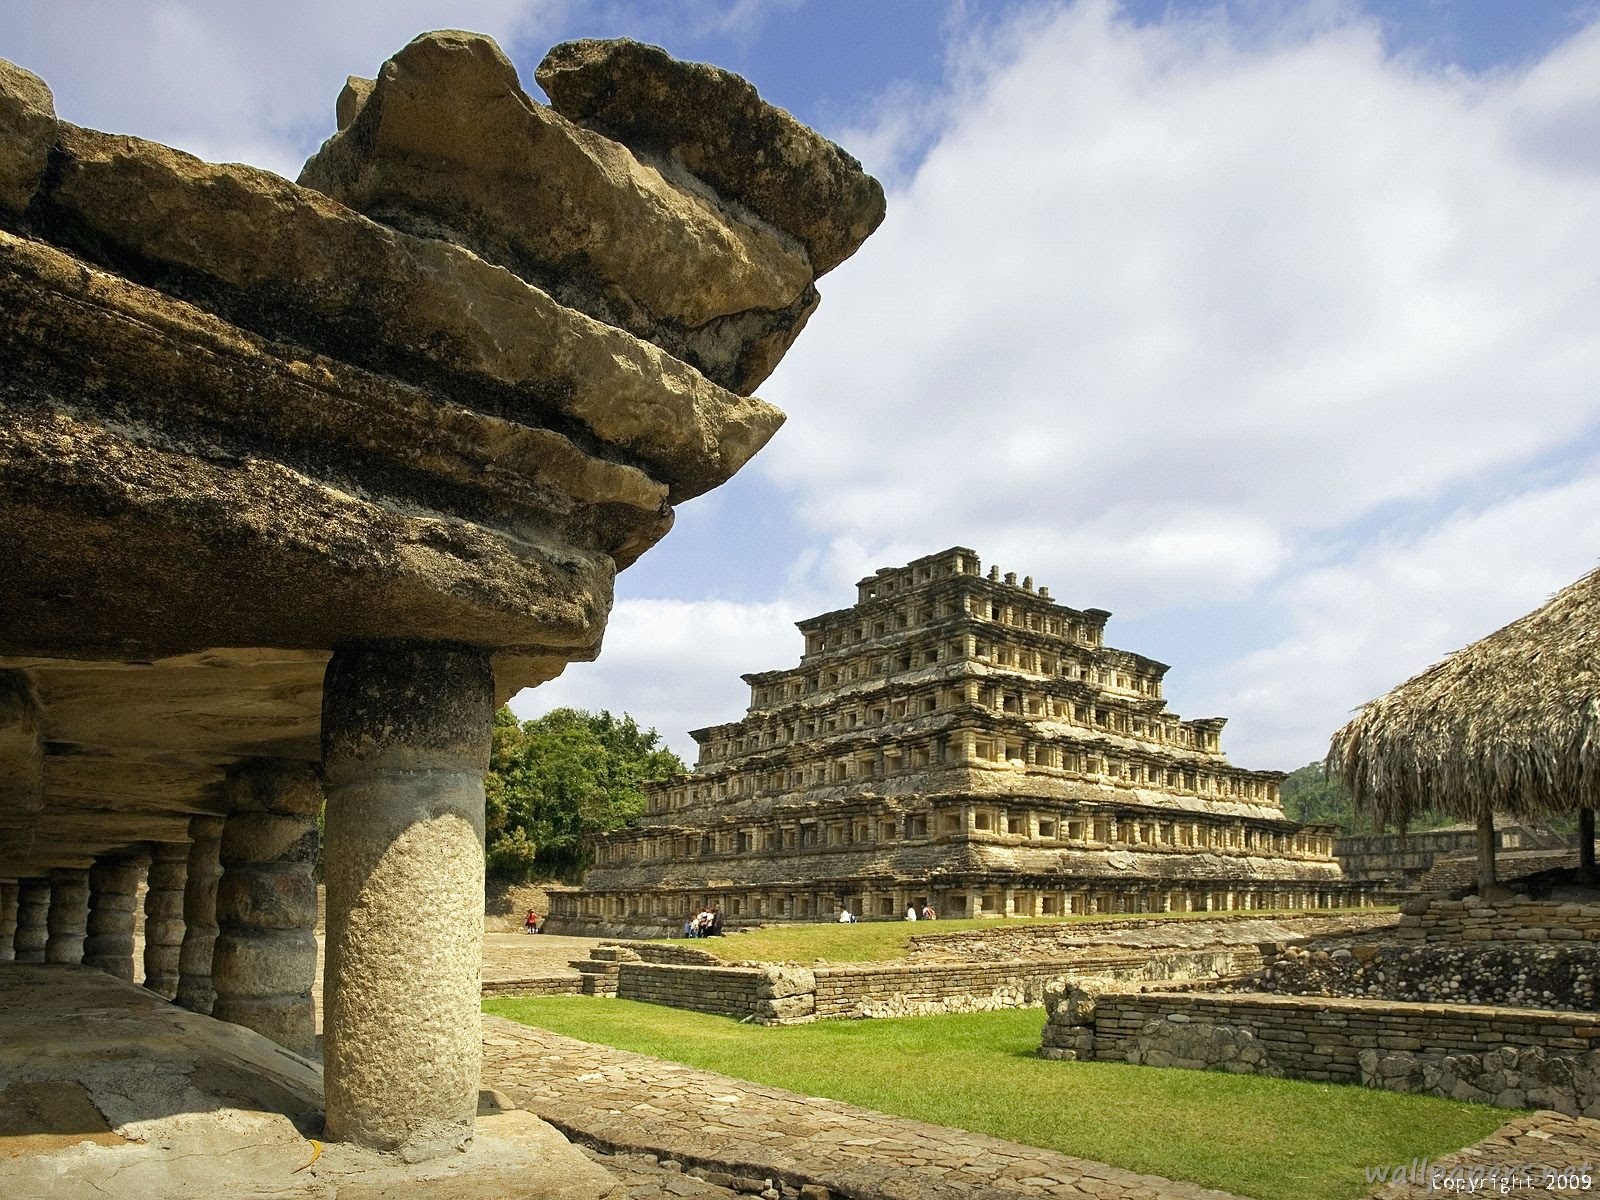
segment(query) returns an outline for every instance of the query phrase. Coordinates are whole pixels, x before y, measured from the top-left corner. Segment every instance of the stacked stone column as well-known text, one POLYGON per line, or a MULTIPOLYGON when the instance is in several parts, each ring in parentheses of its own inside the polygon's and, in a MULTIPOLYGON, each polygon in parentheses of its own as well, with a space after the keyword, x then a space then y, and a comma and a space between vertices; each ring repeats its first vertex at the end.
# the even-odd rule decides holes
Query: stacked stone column
POLYGON ((14 961, 15 951, 15 937, 17 925, 18 899, 19 887, 17 881, 0 881, 0 962, 14 961))
POLYGON ((15 961, 23 963, 40 963, 44 961, 48 934, 47 925, 51 891, 50 881, 44 877, 19 880, 17 922, 14 940, 15 961))
POLYGON ((216 894, 218 933, 213 954, 214 1017, 251 1028, 297 1053, 310 1054, 316 1042, 312 992, 316 967, 314 866, 318 841, 316 817, 322 801, 322 788, 313 768, 303 763, 259 760, 238 766, 226 780, 225 791, 230 810, 223 829, 220 848, 221 875, 216 894))
POLYGON ((130 982, 134 979, 133 947, 137 892, 148 858, 141 854, 99 859, 89 873, 90 897, 87 938, 84 944, 83 963, 130 982))
POLYGON ((152 843, 151 848, 151 864, 148 872, 145 910, 143 967, 145 988, 169 1000, 175 997, 179 980, 180 952, 184 934, 183 912, 188 846, 182 843, 152 843))
POLYGON ((328 790, 325 867, 328 906, 325 1092, 329 1135, 414 1159, 439 1156, 465 1144, 471 1136, 481 1070, 480 978, 483 889, 484 790, 494 699, 488 651, 462 646, 409 643, 365 643, 336 650, 325 674, 322 720, 324 774, 328 790))
POLYGON ((47 924, 48 935, 44 950, 44 962, 56 964, 76 964, 83 961, 90 899, 89 870, 64 868, 53 870, 50 875, 50 897, 47 924))
POLYGON ((214 948, 218 932, 216 909, 217 886, 221 874, 220 843, 224 821, 220 816, 194 816, 189 823, 190 838, 183 903, 184 934, 179 956, 179 976, 176 998, 178 1005, 207 1016, 211 1014, 215 998, 212 974, 214 948))

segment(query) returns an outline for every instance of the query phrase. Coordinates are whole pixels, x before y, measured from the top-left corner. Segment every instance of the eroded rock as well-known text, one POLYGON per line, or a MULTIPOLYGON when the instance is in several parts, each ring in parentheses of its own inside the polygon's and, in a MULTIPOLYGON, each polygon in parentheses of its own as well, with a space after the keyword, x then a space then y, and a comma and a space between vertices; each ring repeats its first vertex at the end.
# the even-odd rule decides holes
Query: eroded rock
POLYGON ((853 254, 882 221, 886 206, 882 189, 853 156, 761 98, 755 87, 737 75, 711 65, 677 61, 660 48, 625 39, 583 39, 553 47, 535 73, 558 113, 615 137, 642 155, 672 160, 717 191, 802 243, 819 277, 853 254))
POLYGON ((24 210, 36 191, 46 166, 50 147, 54 140, 57 126, 50 90, 36 75, 0 59, 0 207, 18 213, 24 210))
POLYGON ((636 156, 626 146, 572 123, 524 94, 514 67, 490 38, 454 30, 420 36, 383 65, 372 85, 353 78, 339 100, 340 129, 305 166, 299 181, 395 228, 459 243, 548 292, 562 304, 652 341, 735 392, 748 393, 765 377, 816 305, 812 264, 801 245, 764 222, 745 219, 708 190, 636 156))

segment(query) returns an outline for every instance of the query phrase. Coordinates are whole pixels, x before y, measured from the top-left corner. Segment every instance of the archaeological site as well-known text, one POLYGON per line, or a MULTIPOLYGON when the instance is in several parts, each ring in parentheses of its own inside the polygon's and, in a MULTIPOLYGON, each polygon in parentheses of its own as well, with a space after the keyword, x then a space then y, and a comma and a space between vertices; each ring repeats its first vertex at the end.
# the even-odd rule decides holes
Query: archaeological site
POLYGON ((701 752, 693 774, 649 788, 649 813, 640 824, 603 838, 581 889, 552 894, 553 913, 564 931, 669 933, 700 908, 716 904, 729 920, 802 921, 835 918, 843 908, 862 918, 898 919, 910 908, 971 917, 1361 906, 1373 888, 1346 880, 1332 856, 1333 827, 1303 827, 1285 817, 1277 794, 1281 773, 1234 768, 1220 750, 1221 717, 1187 721, 1168 711, 1161 695, 1166 665, 1103 643, 1109 612, 1062 606, 1030 578, 983 569, 976 552, 959 546, 861 580, 856 605, 799 622, 805 649, 799 667, 747 674, 751 705, 742 720, 692 732, 701 752))
POLYGON ((741 78, 628 41, 564 43, 537 70, 551 107, 531 99, 493 40, 451 30, 420 36, 337 98, 337 128, 294 183, 255 167, 211 164, 155 143, 58 121, 48 86, 23 68, 0 62, 0 814, 0 1114, 37 1127, 66 1147, 97 1131, 115 1151, 0 1159, 0 1195, 100 1194, 111 1171, 120 1195, 223 1195, 253 1172, 282 1176, 284 1194, 427 1194, 463 1171, 541 1171, 573 1197, 610 1189, 545 1126, 493 1111, 473 1125, 480 1106, 484 773, 495 705, 599 651, 617 575, 669 531, 675 505, 723 483, 771 438, 784 416, 754 395, 819 303, 815 279, 850 255, 883 219, 883 191, 847 153, 768 104, 741 78), (323 1066, 315 1067, 316 899, 312 870, 324 797, 327 928, 323 1066), (255 1147, 233 1158, 191 1153, 210 1136, 255 1147), (132 961, 135 897, 145 881, 143 963, 132 961), (294 1176, 315 1131, 316 1176, 294 1176))

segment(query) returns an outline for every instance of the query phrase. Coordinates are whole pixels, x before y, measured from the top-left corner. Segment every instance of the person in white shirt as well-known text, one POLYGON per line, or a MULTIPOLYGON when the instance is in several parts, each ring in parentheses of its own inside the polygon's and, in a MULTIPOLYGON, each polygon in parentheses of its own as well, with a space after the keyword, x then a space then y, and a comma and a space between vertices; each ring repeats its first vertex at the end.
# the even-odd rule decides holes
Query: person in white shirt
POLYGON ((838 919, 838 923, 854 923, 856 919, 853 913, 847 908, 842 908, 838 919))
POLYGON ((905 920, 915 922, 918 918, 917 908, 913 905, 909 905, 905 914, 905 920))

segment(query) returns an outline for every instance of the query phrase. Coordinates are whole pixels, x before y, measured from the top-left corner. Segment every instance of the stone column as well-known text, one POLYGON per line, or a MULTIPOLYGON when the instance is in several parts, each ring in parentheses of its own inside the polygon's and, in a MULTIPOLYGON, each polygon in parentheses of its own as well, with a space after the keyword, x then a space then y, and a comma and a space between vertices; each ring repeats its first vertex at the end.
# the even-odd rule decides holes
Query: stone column
POLYGON ((15 951, 15 936, 17 928, 18 902, 19 885, 15 880, 0 881, 0 962, 14 961, 15 951))
POLYGON ((314 1052, 315 1024, 311 992, 316 972, 316 890, 313 874, 318 840, 316 817, 322 802, 322 788, 312 765, 300 762, 254 759, 232 769, 225 782, 225 797, 230 811, 223 828, 220 849, 221 876, 216 893, 217 936, 213 956, 214 1017, 250 1028, 298 1054, 314 1052))
POLYGON ((176 997, 178 1005, 206 1016, 212 1012, 215 995, 212 979, 212 960, 218 930, 216 918, 216 891, 221 869, 219 856, 223 817, 193 816, 189 823, 189 842, 183 905, 184 933, 179 955, 179 975, 176 997))
POLYGON ((17 921, 14 943, 15 961, 25 963, 40 963, 44 961, 48 934, 47 925, 51 893, 50 881, 44 877, 19 880, 17 921))
POLYGON ((175 997, 178 987, 180 950, 184 935, 183 913, 188 847, 186 843, 152 843, 151 848, 151 864, 147 877, 144 936, 144 987, 169 1000, 175 997))
POLYGON ((137 891, 147 858, 141 855, 110 857, 98 860, 89 874, 90 899, 87 932, 83 957, 84 964, 131 982, 134 977, 133 952, 137 891))
POLYGON ((322 740, 326 785, 327 984, 325 1093, 329 1136, 416 1159, 439 1156, 464 1145, 471 1137, 481 1071, 480 979, 484 873, 484 786, 495 699, 488 651, 457 644, 364 643, 335 651, 324 678, 322 740))
POLYGON ((44 962, 58 964, 75 964, 83 962, 90 893, 89 872, 84 869, 57 869, 50 872, 50 902, 47 922, 48 936, 44 952, 44 962))

